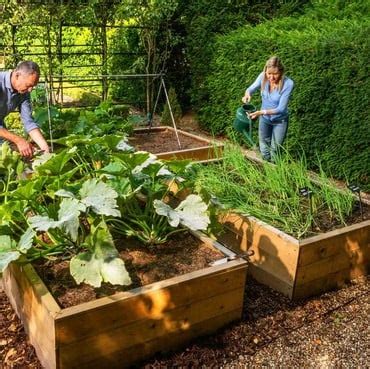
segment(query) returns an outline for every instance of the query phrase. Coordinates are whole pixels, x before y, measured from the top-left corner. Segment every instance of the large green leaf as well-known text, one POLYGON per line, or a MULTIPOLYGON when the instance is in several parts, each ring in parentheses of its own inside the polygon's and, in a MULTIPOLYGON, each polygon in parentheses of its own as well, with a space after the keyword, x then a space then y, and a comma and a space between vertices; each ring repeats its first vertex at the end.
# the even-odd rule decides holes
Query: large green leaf
POLYGON ((26 252, 31 248, 33 244, 33 240, 36 235, 32 228, 28 228, 24 234, 21 237, 17 247, 22 253, 26 252))
POLYGON ((116 216, 120 216, 121 214, 117 208, 117 204, 116 199, 118 196, 117 192, 103 182, 99 181, 96 179, 90 179, 84 182, 80 191, 81 201, 83 203, 88 207, 91 207, 96 214, 116 216))
POLYGON ((2 273, 11 262, 18 259, 21 255, 20 252, 15 250, 16 242, 10 238, 10 236, 5 235, 1 235, 0 238, 0 272, 2 273))
POLYGON ((153 204, 156 212, 158 214, 167 217, 168 219, 169 224, 173 227, 178 227, 180 223, 180 214, 162 201, 160 200, 154 200, 153 204))
POLYGON ((50 157, 47 161, 42 164, 38 165, 34 170, 40 175, 59 175, 63 174, 69 170, 65 168, 69 160, 76 154, 77 148, 73 147, 74 148, 64 150, 59 153, 55 155, 50 157))
MULTIPOLYGON (((144 161, 135 166, 132 170, 133 175, 134 174, 137 174, 142 172, 144 168, 146 168, 151 165, 159 162, 156 156, 150 153, 149 152, 147 159, 144 161)), ((142 152, 137 152, 140 153, 142 152)))
POLYGON ((143 164, 149 158, 150 154, 147 152, 141 151, 137 151, 139 152, 131 153, 115 153, 114 152, 113 157, 118 159, 131 171, 138 166, 143 164))
POLYGON ((59 221, 62 227, 71 237, 73 241, 77 240, 79 224, 79 217, 80 213, 85 211, 86 209, 85 205, 78 201, 77 199, 66 198, 62 200, 58 214, 59 221))
POLYGON ((100 287, 102 282, 108 282, 112 284, 127 285, 131 284, 131 279, 125 267, 123 260, 119 258, 119 255, 114 246, 112 238, 106 227, 99 227, 91 238, 92 247, 92 251, 88 251, 80 254, 72 258, 70 264, 70 271, 77 284, 84 282, 96 287, 100 287))
POLYGON ((119 141, 115 148, 120 151, 132 152, 135 151, 134 147, 133 147, 130 145, 128 143, 126 139, 123 139, 119 141))
POLYGON ((187 227, 192 230, 206 230, 210 221, 209 217, 207 213, 207 205, 205 204, 200 196, 191 194, 183 201, 180 204, 176 209, 172 209, 171 207, 160 200, 154 200, 154 206, 157 214, 167 217, 169 223, 172 227, 176 227, 181 224, 187 227))
POLYGON ((12 198, 17 199, 21 199, 30 201, 31 200, 36 196, 34 195, 39 195, 43 185, 44 181, 44 179, 40 177, 40 178, 35 179, 32 181, 28 181, 20 183, 19 184, 17 188, 11 193, 12 198))
POLYGON ((128 178, 120 176, 119 176, 108 179, 108 181, 109 185, 116 191, 119 197, 124 199, 131 196, 140 190, 140 188, 135 189, 133 192, 130 184, 130 180, 128 178))
POLYGON ((112 161, 107 165, 100 169, 99 172, 101 172, 113 175, 117 175, 121 174, 125 172, 126 168, 122 163, 116 161, 112 161))
POLYGON ((26 202, 24 201, 14 201, 12 200, 2 204, 0 206, 0 225, 8 224, 9 222, 14 221, 19 221, 17 220, 23 221, 24 218, 23 215, 26 202))
POLYGON ((77 241, 79 222, 79 216, 81 212, 86 210, 86 206, 76 199, 66 198, 62 200, 58 213, 58 220, 52 219, 47 216, 40 216, 38 215, 30 217, 29 220, 31 227, 39 231, 47 231, 51 228, 59 228, 65 230, 71 237, 73 241, 77 241))
POLYGON ((43 164, 49 160, 57 154, 51 153, 43 153, 42 155, 38 156, 33 160, 32 167, 34 169, 39 166, 43 164))
POLYGON ((114 150, 117 149, 117 145, 121 142, 123 138, 122 135, 105 135, 101 137, 94 137, 91 141, 92 144, 98 144, 102 146, 104 146, 110 149, 110 150, 114 150))
POLYGON ((80 144, 87 144, 87 145, 91 144, 92 140, 90 137, 84 135, 70 134, 71 135, 54 140, 55 143, 58 144, 70 147, 73 147, 80 144))

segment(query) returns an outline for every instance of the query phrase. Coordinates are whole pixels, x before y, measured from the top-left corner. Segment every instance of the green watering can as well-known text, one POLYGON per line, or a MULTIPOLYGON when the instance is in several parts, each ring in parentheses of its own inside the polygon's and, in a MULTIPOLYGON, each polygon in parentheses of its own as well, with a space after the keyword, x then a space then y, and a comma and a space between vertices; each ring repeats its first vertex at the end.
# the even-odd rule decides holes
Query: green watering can
POLYGON ((249 104, 244 104, 240 107, 237 109, 236 114, 235 121, 234 119, 233 125, 234 129, 243 134, 244 136, 251 145, 254 146, 254 143, 252 139, 252 121, 249 116, 249 113, 255 112, 256 110, 255 106, 251 104, 247 103, 249 104))

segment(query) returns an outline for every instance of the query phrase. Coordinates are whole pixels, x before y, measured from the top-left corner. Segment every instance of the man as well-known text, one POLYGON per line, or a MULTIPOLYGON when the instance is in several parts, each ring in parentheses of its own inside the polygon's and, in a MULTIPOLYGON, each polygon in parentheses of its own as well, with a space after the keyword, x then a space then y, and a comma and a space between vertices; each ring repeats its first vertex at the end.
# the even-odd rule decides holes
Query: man
POLYGON ((34 148, 32 144, 22 137, 8 131, 5 126, 4 119, 10 112, 18 108, 20 112, 22 120, 25 130, 42 151, 49 152, 49 147, 38 126, 32 117, 32 109, 30 97, 30 93, 37 84, 39 80, 40 72, 39 66, 35 63, 31 61, 23 61, 18 64, 14 71, 0 72, 0 146, 6 140, 11 142, 15 145, 22 156, 30 158, 33 154, 34 148))

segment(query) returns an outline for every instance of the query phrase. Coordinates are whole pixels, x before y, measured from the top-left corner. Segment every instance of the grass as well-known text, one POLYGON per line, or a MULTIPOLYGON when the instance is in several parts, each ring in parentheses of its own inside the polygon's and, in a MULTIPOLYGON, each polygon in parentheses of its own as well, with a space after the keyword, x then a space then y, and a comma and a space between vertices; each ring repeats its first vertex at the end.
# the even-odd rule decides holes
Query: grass
POLYGON ((280 160, 274 166, 269 163, 258 164, 246 159, 239 147, 235 145, 229 145, 225 149, 222 163, 199 166, 196 171, 195 181, 198 191, 202 188, 214 195, 228 209, 232 209, 237 212, 260 219, 298 238, 302 238, 320 232, 321 223, 339 223, 345 225, 345 219, 351 212, 355 199, 350 191, 340 190, 332 184, 321 168, 319 179, 320 185, 313 183, 308 176, 307 164, 304 158, 295 162, 288 154, 284 154, 280 160), (308 198, 300 195, 299 190, 304 187, 312 191, 311 204, 308 198))

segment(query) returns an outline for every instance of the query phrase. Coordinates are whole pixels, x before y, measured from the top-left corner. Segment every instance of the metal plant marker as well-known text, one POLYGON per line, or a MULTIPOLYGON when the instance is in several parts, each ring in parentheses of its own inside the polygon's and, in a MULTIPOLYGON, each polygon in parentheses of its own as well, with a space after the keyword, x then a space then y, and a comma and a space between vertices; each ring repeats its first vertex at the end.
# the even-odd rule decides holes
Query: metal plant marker
POLYGON ((363 210, 361 196, 361 192, 360 187, 356 184, 350 184, 347 186, 349 190, 353 193, 358 195, 359 205, 360 207, 361 219, 364 220, 363 214, 363 210))
POLYGON ((299 189, 299 194, 303 197, 307 198, 309 203, 309 208, 310 224, 312 231, 313 229, 313 213, 312 202, 311 198, 314 192, 307 187, 303 187, 299 189))

